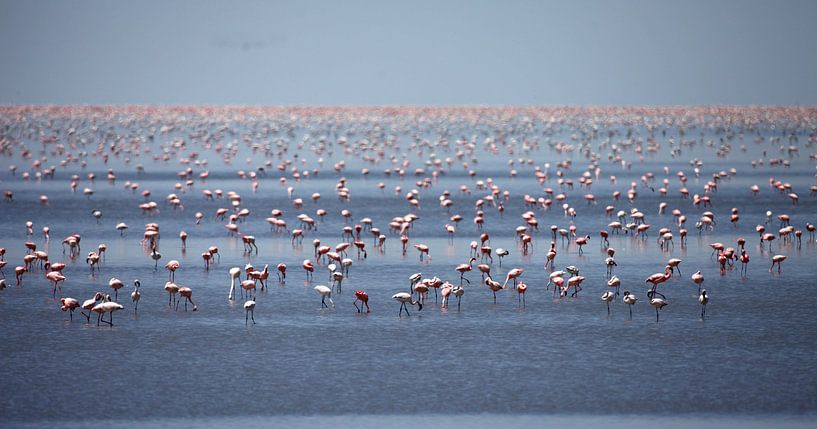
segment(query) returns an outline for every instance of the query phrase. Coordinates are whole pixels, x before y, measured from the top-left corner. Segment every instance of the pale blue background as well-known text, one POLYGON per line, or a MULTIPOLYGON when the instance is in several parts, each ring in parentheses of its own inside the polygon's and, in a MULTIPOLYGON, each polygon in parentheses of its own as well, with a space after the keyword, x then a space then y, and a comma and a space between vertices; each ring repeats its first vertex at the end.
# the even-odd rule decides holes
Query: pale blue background
POLYGON ((1 1, 0 11, 0 103, 317 104, 817 104, 817 1, 344 1, 229 2, 197 1, 1 1))

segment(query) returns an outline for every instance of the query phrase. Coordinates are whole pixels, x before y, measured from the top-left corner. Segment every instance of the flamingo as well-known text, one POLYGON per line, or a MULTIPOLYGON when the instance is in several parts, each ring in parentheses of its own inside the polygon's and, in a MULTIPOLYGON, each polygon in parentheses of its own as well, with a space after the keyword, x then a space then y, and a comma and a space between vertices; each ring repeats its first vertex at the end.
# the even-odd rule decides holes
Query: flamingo
POLYGON ((442 299, 441 308, 448 308, 448 301, 453 289, 453 285, 449 282, 444 282, 441 287, 441 291, 442 299))
POLYGON ((229 274, 231 278, 231 283, 228 295, 228 300, 234 300, 234 293, 236 285, 237 280, 240 279, 241 271, 241 267, 233 267, 229 269, 229 274))
POLYGON ((708 305, 709 298, 707 294, 706 289, 702 289, 698 298, 698 302, 700 303, 702 308, 701 313, 701 317, 703 318, 705 317, 706 307, 707 303, 708 305))
POLYGON ((585 237, 580 237, 575 239, 575 243, 579 248, 579 255, 583 254, 583 245, 586 245, 590 238, 590 235, 586 235, 585 237))
POLYGON ((404 309, 408 317, 410 315, 407 308, 408 304, 418 306, 418 311, 421 311, 423 306, 420 301, 414 301, 411 294, 404 292, 400 292, 393 295, 391 298, 401 303, 399 312, 399 316, 402 316, 402 312, 404 309))
POLYGON ((611 291, 606 291, 602 294, 601 299, 602 301, 606 302, 607 306, 608 317, 610 314, 610 302, 614 300, 615 296, 615 293, 611 291))
POLYGON ((108 282, 110 288, 114 289, 115 293, 115 300, 118 300, 118 290, 124 287, 124 283, 120 280, 117 278, 113 277, 109 280, 109 284, 108 282))
POLYGON ((745 250, 741 250, 740 260, 741 262, 741 274, 745 276, 747 273, 748 268, 748 264, 750 260, 750 258, 745 250))
POLYGON ((138 309, 138 303, 141 298, 141 294, 139 290, 139 289, 141 285, 140 281, 137 279, 133 281, 134 289, 131 294, 131 298, 134 304, 134 312, 136 313, 138 309))
POLYGON ((73 313, 75 309, 80 307, 79 301, 73 298, 68 297, 64 297, 60 299, 61 303, 61 311, 70 311, 70 320, 73 321, 73 313))
POLYGON ((429 248, 427 245, 423 244, 415 244, 414 247, 418 250, 419 254, 419 257, 420 261, 423 261, 423 254, 426 254, 427 257, 430 262, 431 258, 429 252, 429 248))
POLYGON ((701 272, 700 270, 699 270, 691 276, 692 281, 697 285, 698 285, 699 290, 698 288, 699 294, 701 290, 701 286, 704 281, 704 277, 701 272))
POLYGON ((101 292, 96 292, 93 298, 83 301, 81 308, 88 311, 88 313, 81 312, 82 315, 86 317, 89 324, 90 322, 90 316, 91 312, 98 302, 102 300, 104 296, 103 296, 101 292))
POLYGON ((242 297, 245 291, 250 298, 255 299, 256 285, 255 280, 246 279, 248 280, 241 281, 240 286, 242 290, 242 297))
POLYGON ((524 269, 520 268, 513 268, 507 273, 506 278, 503 284, 503 288, 505 288, 509 280, 513 280, 514 282, 514 287, 518 286, 517 285, 517 278, 521 276, 524 272, 524 269))
POLYGON ((551 240, 551 245, 549 250, 547 254, 546 255, 546 262, 544 266, 546 270, 549 266, 552 270, 554 267, 554 263, 556 255, 557 257, 557 252, 555 248, 555 242, 551 240))
POLYGON ((678 275, 681 275, 680 268, 679 266, 682 261, 681 259, 676 258, 672 258, 667 262, 667 266, 669 266, 671 270, 672 271, 676 270, 678 271, 678 275))
POLYGON ((652 299, 654 295, 658 295, 665 299, 667 298, 663 294, 656 292, 657 285, 662 283, 668 280, 672 275, 671 267, 666 265, 664 273, 656 273, 648 277, 645 282, 648 283, 652 283, 652 287, 650 291, 648 291, 647 296, 652 299))
POLYGON ((524 308, 526 305, 525 298, 525 294, 527 289, 527 285, 525 283, 521 282, 517 285, 516 289, 518 300, 518 305, 520 302, 520 298, 521 300, 521 304, 524 308))
POLYGON ((628 290, 625 290, 623 294, 623 302, 628 305, 629 309, 630 319, 632 319, 632 306, 635 305, 638 300, 638 298, 628 290))
POLYGON ((365 305, 367 311, 365 312, 370 313, 370 309, 368 304, 369 296, 364 290, 358 290, 354 292, 356 298, 353 303, 360 314, 362 311, 362 307, 365 305), (361 301, 361 305, 359 308, 356 302, 361 301))
POLYGON ((619 296, 619 291, 621 282, 619 278, 620 277, 618 277, 614 275, 609 279, 607 283, 608 287, 613 288, 615 288, 615 296, 619 296))
POLYGON ((656 311, 656 321, 659 321, 659 310, 661 310, 664 306, 668 305, 668 303, 665 299, 659 298, 653 298, 650 300, 650 304, 656 311))
POLYGON ((567 272, 561 270, 557 270, 550 273, 548 277, 548 281, 546 284, 546 290, 548 290, 551 283, 553 283, 553 280, 558 277, 563 277, 566 273, 567 272))
POLYGON ((314 271, 314 267, 313 262, 308 259, 307 259, 303 261, 302 266, 306 273, 306 275, 307 281, 311 279, 312 278, 312 274, 314 271))
POLYGON ((331 273, 331 277, 333 281, 333 288, 337 285, 337 291, 339 295, 341 292, 342 282, 344 278, 344 274, 338 271, 335 271, 331 273))
MULTIPOLYGON (((192 311, 197 311, 197 305, 193 302, 192 297, 192 292, 191 288, 187 287, 182 287, 177 291, 181 297, 185 299, 185 311, 187 311, 187 304, 189 301, 192 306, 192 311)), ((178 307, 178 300, 175 306, 178 307)))
POLYGON ((321 295, 322 301, 321 299, 322 308, 326 308, 330 307, 324 302, 327 298, 332 307, 336 306, 335 305, 331 297, 332 289, 324 285, 318 285, 313 288, 317 293, 321 295))
POLYGON ((153 259, 155 264, 154 267, 155 272, 158 268, 158 261, 161 259, 162 255, 153 248, 151 254, 151 259, 153 259))
POLYGON ((607 276, 609 279, 612 275, 612 271, 614 266, 617 266, 617 264, 612 256, 610 256, 605 259, 605 264, 607 268, 607 276))
POLYGON ((105 299, 106 300, 92 307, 92 311, 98 313, 98 327, 100 324, 100 322, 109 324, 110 328, 113 326, 112 319, 113 313, 124 308, 121 304, 115 302, 110 300, 110 295, 106 295, 105 299), (104 321, 104 314, 109 314, 110 320, 108 321, 104 321))
POLYGON ((16 281, 17 281, 16 285, 21 287, 22 283, 22 278, 24 273, 28 271, 27 267, 21 266, 17 266, 15 269, 16 281))
POLYGON ((495 252, 499 258, 499 264, 500 268, 502 265, 502 261, 503 257, 508 256, 510 252, 506 249, 502 248, 497 248, 495 252))
POLYGON ((459 285, 452 287, 452 294, 457 297, 458 301, 458 312, 460 311, 461 303, 461 299, 465 292, 464 288, 460 285, 459 285))
POLYGON ((571 297, 577 296, 578 292, 582 290, 581 283, 585 280, 585 276, 574 275, 567 280, 567 287, 564 292, 566 295, 566 291, 571 287, 574 287, 574 291, 571 295, 571 297))
POLYGON ((455 269, 457 271, 461 274, 460 283, 461 286, 463 280, 464 280, 470 284, 470 281, 466 278, 464 278, 464 274, 471 271, 472 269, 472 265, 475 261, 476 263, 476 258, 472 257, 471 257, 468 264, 462 264, 458 265, 455 269))
POLYGON ((257 324, 254 320, 254 310, 256 306, 256 301, 250 299, 250 300, 245 301, 243 307, 245 310, 245 327, 248 323, 248 321, 250 317, 251 317, 253 324, 257 324))
POLYGON ((47 272, 46 276, 50 281, 54 282, 53 298, 54 296, 55 298, 58 287, 62 296, 61 286, 60 288, 59 284, 60 281, 63 281, 67 278, 58 271, 52 271, 48 273, 47 272))
POLYGON ((772 258, 772 263, 770 267, 769 272, 772 272, 772 270, 775 264, 779 265, 778 266, 778 273, 782 272, 781 271, 781 263, 788 258, 787 257, 787 256, 777 254, 779 255, 774 255, 772 258))
POLYGON ((493 301, 495 305, 496 303, 496 292, 497 292, 503 289, 503 286, 498 282, 493 280, 489 277, 484 280, 484 282, 488 288, 492 291, 493 295, 493 301))
POLYGON ((165 283, 164 289, 169 295, 169 306, 172 307, 172 302, 177 300, 176 299, 176 294, 177 294, 179 290, 179 286, 169 281, 165 283))
POLYGON ((169 278, 170 282, 175 281, 175 272, 180 266, 180 262, 176 260, 170 260, 165 266, 165 270, 166 268, 169 272, 169 278))

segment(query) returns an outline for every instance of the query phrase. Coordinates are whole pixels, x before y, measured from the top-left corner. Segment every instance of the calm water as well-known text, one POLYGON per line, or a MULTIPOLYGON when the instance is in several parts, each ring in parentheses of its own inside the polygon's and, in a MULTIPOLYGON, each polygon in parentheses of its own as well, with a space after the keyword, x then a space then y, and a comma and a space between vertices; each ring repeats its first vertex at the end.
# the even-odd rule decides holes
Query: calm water
MULTIPOLYGON (((0 317, 2 321, 0 426, 55 427, 139 425, 216 427, 222 425, 352 426, 415 425, 414 416, 431 426, 551 424, 555 426, 610 425, 709 425, 810 426, 817 411, 817 296, 813 290, 816 250, 806 231, 801 245, 773 243, 771 252, 760 249, 754 225, 766 223, 766 210, 790 214, 797 230, 817 220, 817 199, 809 195, 815 172, 807 130, 798 130, 801 156, 790 158, 768 139, 782 133, 761 128, 762 143, 734 140, 732 156, 717 160, 712 149, 700 144, 671 159, 664 150, 640 160, 631 150, 621 156, 634 163, 629 170, 608 161, 597 137, 588 143, 602 155, 600 178, 591 186, 599 204, 587 207, 577 180, 588 163, 578 152, 560 154, 546 145, 526 153, 492 155, 478 145, 473 179, 456 162, 449 172, 422 190, 410 242, 430 246, 432 261, 420 263, 413 247, 403 256, 398 236, 389 233, 383 253, 372 248, 371 235, 364 236, 370 257, 355 262, 333 309, 322 309, 313 285, 329 283, 326 267, 317 266, 313 282, 306 282, 300 261, 312 257, 312 238, 331 245, 341 242, 342 208, 351 209, 354 221, 369 216, 385 232, 390 219, 413 211, 403 196, 419 179, 411 174, 421 158, 407 130, 400 148, 411 162, 405 177, 383 175, 388 159, 363 177, 361 155, 326 154, 319 176, 281 185, 279 172, 269 167, 255 194, 236 169, 254 170, 266 160, 241 141, 242 124, 233 123, 237 153, 231 166, 197 140, 167 162, 155 162, 144 153, 112 156, 106 167, 98 156, 90 155, 85 169, 73 162, 58 168, 54 180, 21 179, 31 161, 23 159, 18 146, 0 162, 19 166, 15 175, 2 167, 0 187, 14 192, 14 203, 1 203, 0 246, 6 248, 8 287, 0 292, 0 317), (432 303, 401 318, 391 294, 408 290, 408 276, 417 271, 457 283, 456 265, 468 261, 470 242, 480 234, 472 222, 474 201, 487 192, 475 190, 475 182, 489 177, 510 195, 503 214, 486 207, 485 230, 491 234, 491 245, 512 251, 493 271, 499 279, 513 266, 526 269, 522 278, 529 286, 525 308, 519 308, 514 290, 499 291, 496 305, 474 269, 459 311, 432 303), (557 269, 576 264, 587 278, 578 298, 555 299, 544 287, 549 272, 542 269, 550 239, 549 225, 570 226, 556 202, 550 211, 535 210, 542 232, 533 232, 533 254, 522 256, 512 234, 525 210, 521 195, 545 196, 530 167, 517 164, 518 177, 509 177, 507 159, 533 159, 536 166, 571 158, 575 167, 564 174, 577 183, 566 199, 579 212, 574 222, 580 235, 592 235, 581 256, 575 246, 557 241, 557 269), (27 220, 34 222, 34 243, 68 265, 63 293, 82 301, 98 290, 108 293, 108 278, 141 279, 142 299, 134 315, 129 286, 119 292, 125 310, 114 314, 114 327, 88 325, 78 312, 72 323, 51 296, 51 286, 38 269, 24 277, 22 288, 14 285, 13 266, 22 264, 27 220), (630 321, 625 304, 614 302, 610 317, 599 297, 606 288, 604 253, 597 235, 612 220, 603 213, 609 203, 621 209, 641 208, 651 226, 649 239, 636 241, 625 235, 611 237, 622 285, 640 297, 630 321), (243 301, 228 302, 229 268, 250 262, 257 267, 285 262, 289 268, 285 284, 271 276, 269 290, 257 293, 256 325, 245 326, 243 301), (241 240, 229 236, 214 211, 230 202, 203 200, 202 189, 236 190, 252 213, 239 229, 258 238, 259 255, 243 255, 241 240), (291 228, 298 223, 286 187, 305 200, 304 212, 312 215, 319 206, 330 214, 293 249, 288 235, 271 233, 265 219, 273 208, 280 208, 291 228), (681 275, 660 286, 669 301, 658 323, 645 295, 645 277, 660 270, 669 257, 682 258, 681 275), (718 241, 734 247, 737 236, 745 236, 751 260, 747 277, 741 278, 738 267, 722 276, 707 244, 718 241), (677 170, 687 173, 690 193, 699 193, 711 174, 734 167, 738 175, 721 181, 710 208, 696 207, 678 196, 677 170), (176 283, 193 288, 197 312, 169 309, 163 286, 168 274, 160 267, 171 259, 181 260, 176 283), (180 192, 174 189, 180 159, 194 149, 209 161, 210 178, 180 192), (673 208, 684 211, 690 231, 687 244, 662 253, 655 242, 658 228, 673 227, 673 208), (612 191, 624 191, 646 171, 671 181, 667 198, 640 185, 636 202, 612 201, 612 191), (162 257, 158 272, 139 241, 144 223, 160 223, 162 257), (696 288, 688 275, 701 269, 711 301, 702 321, 696 288), (61 252, 60 240, 72 233, 82 234, 82 254, 74 262, 61 252), (109 247, 100 273, 92 276, 83 259, 102 242, 109 247), (798 207, 768 186, 769 176, 790 183, 801 198, 798 207), (716 231, 699 236, 692 226, 705 209, 716 213, 716 231), (791 167, 751 167, 750 161, 764 155, 791 159, 791 167), (205 272, 200 254, 211 244, 220 247, 221 261, 205 272), (371 314, 358 314, 352 304, 356 288, 370 294, 371 314), (159 213, 148 218, 138 210, 145 188, 159 204, 159 213), (339 176, 347 177, 352 202, 340 202, 333 194, 339 176), (451 243, 441 227, 454 212, 464 216, 451 243), (787 254, 782 274, 768 272, 771 254, 787 254), (179 193, 185 210, 174 210, 162 201, 168 193, 179 193), (449 213, 436 202, 446 188, 455 202, 449 213), (697 179, 687 161, 695 157, 705 160, 697 179), (69 192, 70 174, 81 175, 77 194, 69 192), (349 166, 341 175, 330 167, 345 157, 349 166), (736 228, 728 220, 732 206, 741 209, 736 228), (188 231, 187 252, 182 251, 177 234, 188 231), (119 221, 131 226, 122 238, 114 228, 119 221), (137 193, 124 190, 126 180, 140 183, 137 193), (50 243, 38 232, 46 224, 52 230, 50 243), (107 167, 117 172, 116 183, 105 181, 107 167), (93 208, 104 212, 99 225, 91 215, 93 208), (657 215, 660 200, 668 203, 667 214, 657 215), (472 188, 471 196, 457 192, 462 183, 472 188), (754 183, 762 188, 757 198, 747 190, 754 183), (314 191, 324 195, 316 205, 309 197, 314 191), (192 216, 198 211, 206 215, 199 226, 192 216), (85 186, 95 189, 90 199, 81 194, 85 186), (37 200, 43 193, 50 198, 46 207, 37 200), (135 163, 143 164, 146 172, 137 175, 135 163), (96 172, 94 183, 84 176, 96 172)), ((12 129, 5 129, 51 166, 62 158, 12 129)), ((312 151, 292 145, 283 159, 306 159, 305 169, 319 168, 312 151)), ((184 131, 157 138, 150 146, 154 154, 184 131)), ((550 139, 568 141, 577 130, 566 125, 550 139)), ((707 129, 701 139, 717 141, 723 134, 707 129)), ((679 139, 675 127, 657 140, 679 139)), ((292 142, 300 142, 305 131, 296 126, 292 142)), ((559 190, 551 167, 551 179, 544 185, 559 190)), ((456 157, 454 149, 438 157, 456 157)), ((776 218, 767 228, 777 231, 776 218)))

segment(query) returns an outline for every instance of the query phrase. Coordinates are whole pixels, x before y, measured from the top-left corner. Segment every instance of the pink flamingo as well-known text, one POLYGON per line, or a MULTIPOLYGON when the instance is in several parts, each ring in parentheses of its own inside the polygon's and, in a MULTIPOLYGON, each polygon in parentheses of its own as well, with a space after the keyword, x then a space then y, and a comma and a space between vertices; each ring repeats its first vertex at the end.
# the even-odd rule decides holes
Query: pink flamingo
POLYGON ((457 271, 461 274, 460 283, 461 286, 463 280, 464 280, 470 284, 470 281, 466 278, 464 278, 464 274, 471 271, 472 269, 472 265, 476 260, 476 258, 472 257, 471 257, 468 264, 462 264, 458 265, 455 269, 457 271))
POLYGON ((73 321, 73 314, 74 310, 80 307, 79 301, 73 298, 67 297, 63 297, 65 298, 61 298, 61 311, 70 311, 70 320, 73 321))
POLYGON ((453 285, 448 282, 444 282, 441 287, 441 292, 442 299, 441 308, 448 308, 448 301, 453 289, 453 285))
POLYGON ((652 299, 656 294, 665 299, 667 298, 664 295, 656 291, 657 285, 662 283, 668 280, 672 275, 672 271, 670 266, 666 266, 663 274, 661 273, 657 273, 653 274, 646 279, 645 283, 652 283, 651 291, 647 293, 648 297, 652 299))
POLYGON ((514 289, 517 285, 517 278, 521 276, 524 272, 524 269, 520 268, 513 268, 507 273, 505 281, 503 284, 503 288, 505 288, 509 280, 513 280, 514 282, 514 289))
POLYGON ((166 268, 169 272, 169 279, 171 282, 175 280, 175 274, 176 270, 180 267, 180 262, 177 260, 170 260, 165 266, 165 270, 166 268))
POLYGON ((525 283, 521 282, 516 286, 518 301, 518 305, 520 301, 521 298, 521 304, 523 307, 526 305, 525 300, 525 294, 527 289, 527 285, 525 283))
MULTIPOLYGON (((187 287, 180 287, 178 292, 181 297, 185 299, 185 311, 187 311, 187 304, 189 301, 192 306, 192 311, 197 311, 197 307, 192 299, 192 292, 191 288, 187 287)), ((176 304, 176 310, 178 307, 178 300, 176 304)))
POLYGON ((365 312, 370 313, 370 309, 368 304, 369 296, 365 291, 361 290, 356 290, 354 294, 356 298, 353 303, 357 309, 360 314, 362 311, 362 307, 365 305, 367 311, 365 312), (356 302, 361 301, 361 305, 359 308, 356 302))
POLYGON ((314 271, 314 266, 312 262, 308 259, 307 259, 303 261, 302 266, 306 273, 307 280, 309 280, 312 278, 312 274, 314 271))
POLYGON ((580 237, 575 239, 575 243, 579 248, 579 254, 581 255, 583 252, 583 245, 586 245, 590 238, 590 235, 586 235, 585 237, 580 237))
POLYGON ((431 260, 431 258, 429 252, 429 248, 427 245, 423 244, 415 244, 414 247, 418 250, 419 254, 419 257, 420 261, 423 261, 423 254, 426 254, 429 261, 431 260))
POLYGON ((779 255, 774 255, 772 258, 772 263, 770 267, 769 272, 773 272, 771 271, 776 263, 778 267, 778 273, 782 272, 781 271, 781 263, 788 258, 787 257, 786 255, 781 255, 777 254, 779 255))

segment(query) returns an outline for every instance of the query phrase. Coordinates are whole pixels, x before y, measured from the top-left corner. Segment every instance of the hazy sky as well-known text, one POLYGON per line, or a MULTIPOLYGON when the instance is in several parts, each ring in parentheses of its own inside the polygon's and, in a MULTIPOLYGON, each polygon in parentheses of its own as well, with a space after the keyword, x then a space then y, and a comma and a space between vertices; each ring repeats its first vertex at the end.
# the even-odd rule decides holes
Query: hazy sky
POLYGON ((252 104, 256 105, 307 104, 446 104, 607 105, 616 104, 817 104, 817 1, 606 1, 246 1, 0 1, 0 104, 35 103, 84 104, 252 104))

